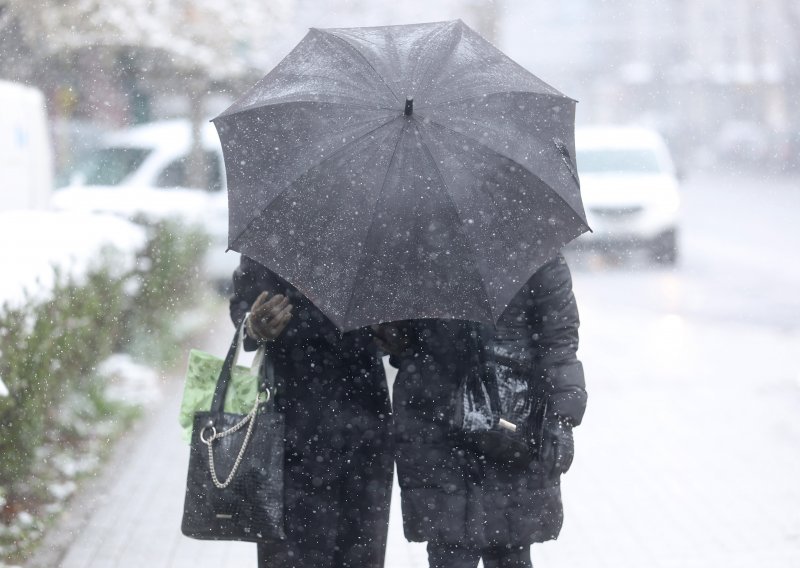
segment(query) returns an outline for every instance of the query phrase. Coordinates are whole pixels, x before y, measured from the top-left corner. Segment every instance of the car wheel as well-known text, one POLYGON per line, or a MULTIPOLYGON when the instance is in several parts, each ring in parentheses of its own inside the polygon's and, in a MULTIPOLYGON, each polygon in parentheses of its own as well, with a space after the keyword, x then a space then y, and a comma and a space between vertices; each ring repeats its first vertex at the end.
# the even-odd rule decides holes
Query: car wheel
POLYGON ((675 265, 678 259, 678 252, 677 233, 674 228, 663 233, 654 240, 650 248, 650 255, 652 260, 657 263, 663 265, 675 265))

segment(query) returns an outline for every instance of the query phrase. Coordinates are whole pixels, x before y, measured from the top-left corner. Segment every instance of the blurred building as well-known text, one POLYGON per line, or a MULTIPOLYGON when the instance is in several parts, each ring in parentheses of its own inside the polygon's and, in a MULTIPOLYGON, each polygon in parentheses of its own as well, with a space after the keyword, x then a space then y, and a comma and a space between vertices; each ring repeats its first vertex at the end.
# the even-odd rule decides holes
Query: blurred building
POLYGON ((238 82, 250 83, 261 75, 262 69, 278 61, 273 43, 289 16, 294 0, 230 0, 224 3, 207 0, 178 0, 167 2, 147 2, 140 0, 102 0, 94 2, 65 3, 60 0, 0 0, 0 77, 37 87, 45 93, 53 130, 57 169, 63 169, 82 150, 96 143, 102 131, 159 119, 190 115, 198 124, 231 102, 225 91, 237 90, 238 82))
MULTIPOLYGON (((799 0, 457 0, 391 2, 387 0, 258 0, 147 2, 128 0, 74 4, 53 0, 0 0, 0 77, 36 86, 46 94, 49 111, 65 131, 78 126, 82 132, 190 113, 215 113, 290 50, 311 26, 329 27, 392 24, 462 18, 539 76, 579 101, 579 122, 643 122, 657 127, 691 158, 699 155, 782 164, 793 162, 800 151, 800 43, 800 4, 799 0), (80 10, 95 9, 98 17, 89 19, 80 10), (144 22, 138 32, 130 22, 144 22), (201 98, 203 109, 191 108, 201 98)), ((72 139, 56 134, 57 160, 74 146, 72 139)))
POLYGON ((579 101, 578 120, 582 122, 645 122, 657 127, 673 140, 677 148, 700 149, 716 155, 762 163, 766 159, 780 164, 791 159, 792 146, 800 131, 800 109, 795 95, 800 77, 800 44, 795 30, 800 29, 800 3, 795 0, 593 0, 572 0, 558 3, 541 0, 505 0, 499 43, 519 62, 579 101))

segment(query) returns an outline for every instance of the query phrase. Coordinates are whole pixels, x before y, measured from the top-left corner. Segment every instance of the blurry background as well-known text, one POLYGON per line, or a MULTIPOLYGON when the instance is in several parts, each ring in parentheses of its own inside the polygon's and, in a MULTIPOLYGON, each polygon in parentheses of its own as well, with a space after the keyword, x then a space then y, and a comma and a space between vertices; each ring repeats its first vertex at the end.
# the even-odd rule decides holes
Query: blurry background
POLYGON ((622 0, 550 2, 535 0, 459 0, 384 2, 361 0, 235 0, 224 4, 198 0, 136 0, 71 2, 7 0, 0 2, 0 77, 37 86, 45 93, 53 122, 57 171, 62 171, 75 158, 74 138, 89 138, 103 130, 200 112, 205 117, 218 111, 277 62, 302 36, 308 27, 355 26, 462 18, 527 68, 581 102, 578 118, 581 122, 644 121, 666 134, 684 160, 700 160, 702 165, 727 160, 780 169, 797 166, 800 103, 795 95, 800 75, 798 64, 800 7, 795 0, 622 0))
MULTIPOLYGON (((583 322, 580 354, 585 366, 590 397, 586 420, 577 433, 577 459, 564 481, 566 523, 560 540, 534 548, 536 566, 790 567, 800 565, 800 362, 800 230, 800 0, 436 0, 149 0, 0 0, 0 81, 0 99, 0 231, 21 208, 57 210, 60 215, 105 212, 146 223, 172 217, 201 226, 210 238, 203 270, 192 277, 224 287, 237 258, 224 254, 226 231, 224 177, 216 135, 206 122, 272 68, 311 27, 350 27, 461 18, 542 79, 578 100, 578 126, 603 125, 577 149, 585 201, 595 233, 568 250, 583 322), (653 169, 641 170, 642 150, 653 151, 653 169)), ((111 503, 71 547, 61 548, 65 566, 124 566, 122 558, 136 558, 139 566, 179 566, 215 555, 217 566, 242 566, 253 558, 248 546, 191 544, 178 533, 185 447, 162 451, 163 463, 141 465, 137 480, 159 477, 131 499, 131 487, 116 488, 111 503), (142 491, 163 497, 167 510, 154 545, 152 517, 140 524, 142 491)), ((25 468, 15 470, 15 485, 0 478, 0 551, 19 559, 8 535, 34 525, 19 520, 27 506, 11 498, 25 493, 25 468)), ((424 548, 405 544, 394 506, 388 566, 425 566, 424 548)), ((217 308, 203 327, 221 343, 230 331, 219 298, 201 298, 217 308)), ((6 269, 20 262, 10 235, 2 244, 6 269)), ((180 389, 163 385, 168 425, 180 389)), ((4 298, 15 296, 22 284, 3 272, 4 298)), ((18 226, 59 227, 35 218, 18 226)))

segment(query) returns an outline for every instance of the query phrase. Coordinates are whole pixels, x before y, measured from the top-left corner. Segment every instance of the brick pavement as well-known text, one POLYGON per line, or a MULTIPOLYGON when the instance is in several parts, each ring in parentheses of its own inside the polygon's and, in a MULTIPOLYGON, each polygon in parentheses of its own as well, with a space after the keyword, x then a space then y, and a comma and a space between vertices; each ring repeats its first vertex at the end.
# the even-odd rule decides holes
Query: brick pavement
MULTIPOLYGON (((184 537, 180 531, 188 448, 180 439, 176 419, 180 396, 180 384, 171 384, 164 404, 152 417, 152 421, 136 440, 131 455, 115 459, 110 467, 115 479, 108 493, 102 497, 88 523, 69 549, 61 564, 61 568, 197 568, 203 566, 222 568, 241 568, 255 565, 255 546, 247 543, 203 542, 184 537)), ((426 566, 424 547, 411 545, 403 540, 398 511, 394 511, 390 546, 393 559, 387 566, 416 568, 426 566)))
MULTIPOLYGON (((179 532, 189 451, 181 439, 176 417, 182 391, 181 380, 164 380, 164 398, 158 406, 151 409, 136 431, 122 440, 98 479, 88 482, 58 525, 48 536, 43 549, 25 568, 53 568, 56 562, 60 568, 196 568, 203 566, 222 568, 244 568, 255 565, 255 546, 247 543, 203 542, 186 538, 179 532), (59 558, 60 549, 64 549, 63 557, 59 558)), ((427 566, 424 545, 407 543, 403 537, 399 508, 395 507, 392 512, 387 566, 415 568, 427 566)), ((204 348, 212 352, 224 353, 230 339, 229 321, 221 314, 208 334, 208 343, 204 348)), ((393 502, 397 503, 400 497, 395 494, 393 502)))
MULTIPOLYGON (((800 336, 790 332, 673 318, 669 315, 609 312, 589 296, 582 306, 584 324, 581 355, 587 369, 591 400, 584 425, 576 433, 578 452, 572 471, 564 479, 566 523, 559 541, 533 547, 536 568, 563 566, 653 568, 792 568, 800 566, 800 445, 800 424, 796 419, 800 396, 795 354, 800 352, 800 336), (613 320, 615 330, 609 334, 607 324, 613 320)), ((72 543, 59 566, 63 568, 115 568, 246 567, 255 565, 252 544, 204 543, 182 537, 179 527, 188 449, 179 439, 175 418, 181 385, 172 381, 163 404, 109 464, 99 491, 75 504, 93 509, 86 526, 68 533, 72 543)), ((405 543, 399 523, 399 507, 394 499, 386 566, 393 568, 426 567, 424 545, 405 543)), ((211 336, 218 352, 224 350, 228 330, 211 336)))

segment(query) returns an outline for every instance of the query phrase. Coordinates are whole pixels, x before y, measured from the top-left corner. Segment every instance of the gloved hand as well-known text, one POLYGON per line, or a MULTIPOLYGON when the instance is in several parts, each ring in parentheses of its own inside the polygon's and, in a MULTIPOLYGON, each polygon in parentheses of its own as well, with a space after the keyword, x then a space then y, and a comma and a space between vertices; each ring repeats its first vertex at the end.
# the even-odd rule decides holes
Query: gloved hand
POLYGON ((268 341, 276 338, 282 333, 292 316, 291 311, 293 306, 286 297, 278 293, 269 299, 269 292, 263 291, 253 304, 245 325, 248 336, 260 342, 268 341))
POLYGON ((397 324, 387 323, 370 326, 373 334, 373 339, 380 349, 386 353, 396 356, 402 354, 409 344, 408 338, 397 324))
POLYGON ((550 466, 549 474, 553 477, 566 473, 569 469, 572 463, 574 456, 574 440, 572 426, 566 419, 558 416, 550 416, 545 420, 544 431, 544 437, 543 460, 546 466, 550 466))

